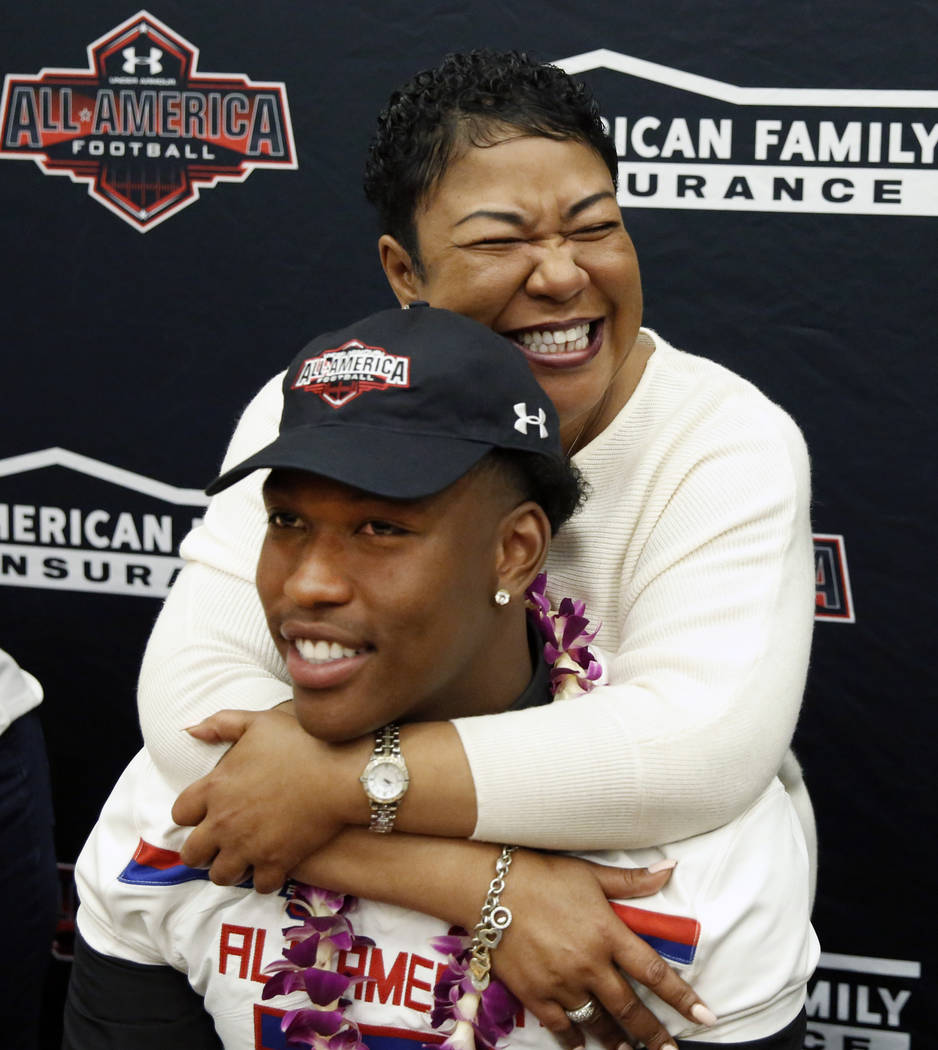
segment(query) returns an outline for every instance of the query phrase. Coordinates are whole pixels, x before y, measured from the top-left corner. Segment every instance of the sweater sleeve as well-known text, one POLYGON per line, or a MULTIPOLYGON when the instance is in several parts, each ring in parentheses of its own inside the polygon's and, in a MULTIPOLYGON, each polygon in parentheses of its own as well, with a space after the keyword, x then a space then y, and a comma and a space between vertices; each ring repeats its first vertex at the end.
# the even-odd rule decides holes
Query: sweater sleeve
MULTIPOLYGON (((138 686, 138 710, 145 744, 164 777, 178 790, 210 771, 225 749, 225 745, 207 745, 181 731, 222 708, 260 710, 269 709, 292 695, 285 669, 269 634, 254 584, 255 566, 267 523, 261 495, 262 475, 256 472, 212 498, 203 521, 185 538, 180 551, 186 562, 158 617, 144 654, 138 686)), ((276 376, 264 386, 244 411, 226 453, 222 470, 238 463, 276 438, 282 404, 281 376, 276 376)))
POLYGON ((625 481, 617 447, 608 444, 591 458, 591 495, 586 510, 563 531, 551 560, 551 597, 585 597, 590 618, 612 612, 598 639, 612 655, 608 686, 546 708, 455 721, 472 770, 478 802, 477 838, 551 848, 636 848, 675 841, 712 829, 739 815, 779 771, 789 747, 801 704, 813 625, 814 588, 808 461, 800 431, 782 411, 765 401, 754 418, 734 419, 724 404, 702 430, 665 433, 660 458, 631 461, 625 481))

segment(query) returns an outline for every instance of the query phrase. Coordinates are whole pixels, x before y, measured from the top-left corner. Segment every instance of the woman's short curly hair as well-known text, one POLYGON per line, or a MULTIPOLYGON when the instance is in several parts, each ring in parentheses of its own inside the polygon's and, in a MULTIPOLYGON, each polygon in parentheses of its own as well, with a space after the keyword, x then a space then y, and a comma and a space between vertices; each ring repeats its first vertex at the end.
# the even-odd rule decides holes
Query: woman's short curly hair
POLYGON ((420 266, 415 224, 416 208, 445 171, 457 151, 466 145, 483 146, 502 141, 507 130, 559 140, 577 140, 595 150, 609 169, 614 185, 617 179, 616 151, 601 121, 599 107, 587 87, 557 67, 535 61, 523 52, 486 50, 449 54, 433 69, 420 72, 391 95, 387 108, 379 114, 364 173, 365 196, 377 209, 382 233, 390 233, 408 250, 416 267, 420 266))

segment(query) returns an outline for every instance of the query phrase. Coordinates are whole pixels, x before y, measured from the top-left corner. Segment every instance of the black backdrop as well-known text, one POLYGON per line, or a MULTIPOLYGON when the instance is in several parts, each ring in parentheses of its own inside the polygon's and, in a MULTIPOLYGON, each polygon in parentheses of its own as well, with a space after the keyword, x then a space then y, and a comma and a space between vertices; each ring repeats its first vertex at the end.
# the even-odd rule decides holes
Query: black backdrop
MULTIPOLYGON (((0 299, 5 335, 0 491, 0 643, 45 684, 42 714, 52 764, 60 861, 72 863, 110 785, 139 743, 132 689, 143 645, 175 565, 173 550, 202 505, 197 490, 213 474, 240 406, 311 334, 392 302, 376 260, 374 223, 358 186, 374 116, 393 86, 449 49, 489 45, 522 47, 555 62, 607 48, 611 53, 580 62, 622 144, 623 208, 643 265, 648 323, 677 345, 722 361, 756 382, 800 421, 813 455, 819 606, 811 675, 797 742, 819 818, 821 872, 815 920, 825 954, 810 992, 810 1049, 855 1050, 938 1046, 933 906, 935 673, 932 666, 934 560, 928 538, 935 482, 935 352, 929 335, 935 312, 938 99, 933 52, 938 39, 938 5, 832 1, 621 4, 580 13, 555 2, 426 6, 369 0, 334 6, 208 2, 153 4, 150 24, 198 50, 197 70, 283 87, 296 148, 254 170, 241 182, 221 182, 150 225, 104 203, 108 194, 34 164, 68 115, 43 107, 41 70, 91 71, 87 49, 138 14, 133 6, 102 0, 71 7, 39 0, 4 7, 0 71, 9 74, 0 165, 0 231, 6 259, 0 299), (705 154, 700 120, 725 134, 705 154)), ((48 983, 48 1046, 55 1045, 56 1013, 68 962, 58 961, 48 983)), ((130 42, 130 79, 158 72, 139 35, 130 42)), ((68 871, 57 954, 68 954, 68 871)), ((103 121, 99 141, 120 139, 103 121)))

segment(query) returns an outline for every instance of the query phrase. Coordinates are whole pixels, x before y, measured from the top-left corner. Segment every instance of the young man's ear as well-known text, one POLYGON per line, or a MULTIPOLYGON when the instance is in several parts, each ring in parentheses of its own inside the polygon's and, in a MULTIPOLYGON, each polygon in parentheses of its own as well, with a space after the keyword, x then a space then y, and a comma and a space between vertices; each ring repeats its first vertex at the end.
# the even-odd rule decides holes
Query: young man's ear
POLYGON ((520 598, 539 572, 548 552, 551 536, 550 524, 540 504, 529 501, 524 501, 503 517, 500 527, 496 561, 497 588, 504 588, 514 597, 520 598))
POLYGON ((409 252, 391 234, 384 234, 379 238, 378 245, 381 264, 392 290, 402 307, 416 300, 421 298, 416 271, 409 252))

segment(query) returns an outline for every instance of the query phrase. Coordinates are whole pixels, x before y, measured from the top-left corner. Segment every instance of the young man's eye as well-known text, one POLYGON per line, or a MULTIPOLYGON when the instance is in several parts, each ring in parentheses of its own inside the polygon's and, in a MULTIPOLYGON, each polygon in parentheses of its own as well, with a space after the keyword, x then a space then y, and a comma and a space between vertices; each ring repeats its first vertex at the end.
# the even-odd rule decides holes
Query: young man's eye
POLYGON ((267 520, 269 526, 276 529, 291 528, 295 528, 299 527, 299 519, 297 515, 285 511, 277 510, 272 510, 268 512, 267 520))
POLYGON ((381 537, 403 535, 406 530, 385 520, 373 519, 366 522, 361 526, 360 531, 366 535, 381 537))

